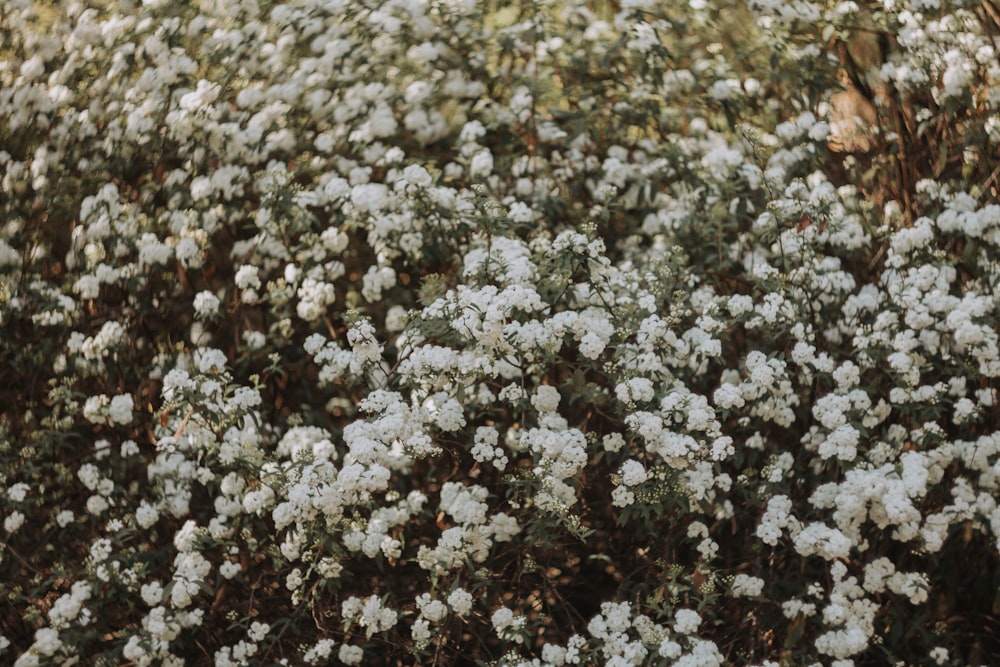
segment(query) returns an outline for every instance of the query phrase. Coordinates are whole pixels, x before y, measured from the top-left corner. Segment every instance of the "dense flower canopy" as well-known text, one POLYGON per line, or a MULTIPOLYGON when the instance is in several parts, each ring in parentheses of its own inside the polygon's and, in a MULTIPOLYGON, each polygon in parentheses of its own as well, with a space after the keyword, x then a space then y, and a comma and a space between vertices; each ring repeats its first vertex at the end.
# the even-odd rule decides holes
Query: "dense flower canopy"
POLYGON ((685 665, 956 665, 1000 663, 1000 346, 1000 53, 1000 12, 991 1, 653 0, 342 0, 50 3, 15 0, 0 6, 0 509, 0 658, 21 667, 40 665, 685 665))

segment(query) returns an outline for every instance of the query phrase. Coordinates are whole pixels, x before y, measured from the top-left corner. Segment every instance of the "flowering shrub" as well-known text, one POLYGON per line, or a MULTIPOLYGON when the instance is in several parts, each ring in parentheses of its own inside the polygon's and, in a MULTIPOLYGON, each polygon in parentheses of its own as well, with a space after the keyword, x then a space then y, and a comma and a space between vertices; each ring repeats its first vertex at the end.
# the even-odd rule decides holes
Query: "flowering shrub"
POLYGON ((1000 663, 1000 421, 998 417, 1000 238, 996 153, 1000 137, 1000 64, 994 40, 1000 18, 991 2, 707 2, 482 2, 438 0, 58 4, 15 1, 0 7, 0 325, 0 511, 2 515, 0 656, 16 665, 490 664, 507 665, 981 665, 1000 663))

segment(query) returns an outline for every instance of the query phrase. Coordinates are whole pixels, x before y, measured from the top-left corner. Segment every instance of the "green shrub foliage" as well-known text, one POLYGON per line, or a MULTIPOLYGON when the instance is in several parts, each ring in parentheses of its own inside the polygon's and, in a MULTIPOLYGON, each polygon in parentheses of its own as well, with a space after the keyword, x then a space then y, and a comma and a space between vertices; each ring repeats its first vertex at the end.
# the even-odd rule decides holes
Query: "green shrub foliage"
POLYGON ((998 144, 1000 140, 1000 13, 990 0, 763 0, 475 2, 471 0, 159 0, 53 3, 11 0, 0 9, 0 661, 17 665, 610 665, 1000 665, 1000 417, 998 144))

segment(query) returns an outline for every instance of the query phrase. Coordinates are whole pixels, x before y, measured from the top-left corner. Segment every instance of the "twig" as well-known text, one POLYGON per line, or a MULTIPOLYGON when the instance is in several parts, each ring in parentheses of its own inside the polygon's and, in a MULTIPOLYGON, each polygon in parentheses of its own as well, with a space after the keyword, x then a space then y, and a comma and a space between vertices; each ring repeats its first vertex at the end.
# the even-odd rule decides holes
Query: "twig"
POLYGON ((996 180, 997 176, 1000 175, 1000 166, 998 166, 991 174, 984 184, 982 191, 980 194, 980 198, 989 191, 990 188, 996 180))
POLYGON ((173 436, 175 440, 179 438, 183 433, 187 425, 195 410, 192 405, 184 417, 181 423, 176 431, 173 436))

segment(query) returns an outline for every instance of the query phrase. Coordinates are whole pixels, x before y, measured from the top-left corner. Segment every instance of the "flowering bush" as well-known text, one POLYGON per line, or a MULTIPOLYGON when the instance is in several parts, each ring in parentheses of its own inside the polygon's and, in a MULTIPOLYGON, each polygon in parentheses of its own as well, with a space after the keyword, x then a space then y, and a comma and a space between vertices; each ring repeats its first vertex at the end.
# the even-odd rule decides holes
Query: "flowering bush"
POLYGON ((1000 63, 994 42, 1000 16, 991 2, 652 1, 479 3, 468 0, 330 0, 49 4, 18 0, 0 7, 0 325, 0 511, 2 515, 0 656, 16 665, 496 664, 501 665, 955 665, 1000 663, 1000 409, 1000 266, 996 152, 1000 137, 1000 63))

